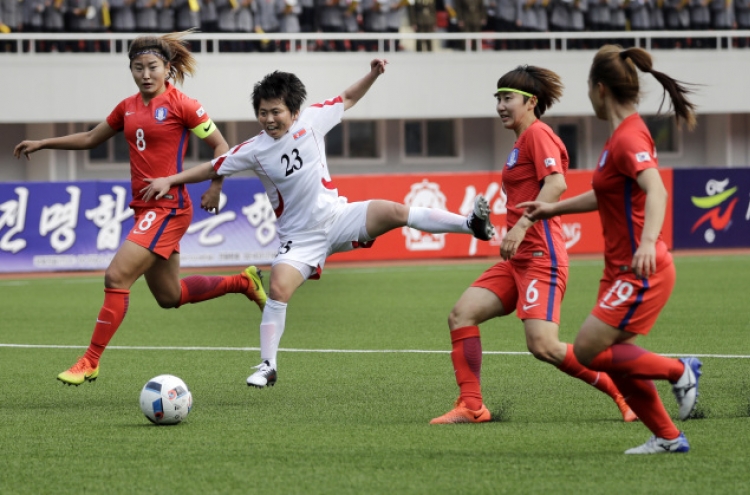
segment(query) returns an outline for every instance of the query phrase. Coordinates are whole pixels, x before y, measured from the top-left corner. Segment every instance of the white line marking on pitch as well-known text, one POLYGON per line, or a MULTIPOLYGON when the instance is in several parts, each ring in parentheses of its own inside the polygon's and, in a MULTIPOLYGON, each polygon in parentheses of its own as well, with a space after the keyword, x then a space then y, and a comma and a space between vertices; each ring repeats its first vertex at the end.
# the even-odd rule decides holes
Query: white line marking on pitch
MULTIPOLYGON (((373 350, 341 349, 312 349, 280 348, 279 352, 314 353, 349 353, 354 354, 361 353, 380 354, 395 353, 432 354, 446 354, 452 352, 448 350, 423 350, 401 349, 373 350)), ((219 347, 197 346, 108 346, 107 349, 122 350, 135 350, 158 351, 170 350, 179 351, 260 351, 259 347, 219 347)), ((71 349, 86 349, 88 346, 78 345, 48 345, 26 344, 10 344, 0 343, 0 348, 71 349)), ((750 359, 750 355, 712 354, 686 353, 677 354, 671 353, 659 353, 660 355, 670 357, 680 357, 689 356, 711 358, 740 359, 750 359)), ((511 351, 482 351, 486 355, 532 355, 528 352, 511 351)))

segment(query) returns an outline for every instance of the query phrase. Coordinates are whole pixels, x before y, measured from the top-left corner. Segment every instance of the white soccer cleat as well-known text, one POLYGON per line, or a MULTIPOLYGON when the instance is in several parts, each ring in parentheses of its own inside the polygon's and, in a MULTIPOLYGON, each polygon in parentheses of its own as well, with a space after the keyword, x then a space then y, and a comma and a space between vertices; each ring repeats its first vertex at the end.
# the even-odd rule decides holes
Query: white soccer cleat
POLYGON ((678 381, 672 384, 673 393, 677 401, 679 408, 679 420, 687 420, 696 406, 698 393, 698 385, 699 377, 703 374, 700 370, 702 363, 696 357, 680 358, 685 368, 683 374, 678 381))
POLYGON ((271 367, 269 361, 266 360, 253 368, 258 370, 247 378, 247 385, 258 388, 263 388, 267 386, 273 386, 277 380, 277 373, 276 369, 271 367))
POLYGON ((688 441, 681 431, 680 434, 676 439, 670 440, 653 436, 644 444, 634 448, 625 451, 625 454, 650 454, 673 453, 687 453, 690 449, 688 441))

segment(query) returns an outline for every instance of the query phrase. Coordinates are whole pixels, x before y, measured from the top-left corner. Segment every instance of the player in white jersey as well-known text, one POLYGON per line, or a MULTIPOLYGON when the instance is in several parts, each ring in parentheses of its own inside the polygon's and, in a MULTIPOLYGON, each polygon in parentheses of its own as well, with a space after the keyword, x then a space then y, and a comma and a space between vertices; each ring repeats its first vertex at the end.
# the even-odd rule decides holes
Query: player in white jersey
POLYGON ((143 191, 145 198, 160 198, 176 184, 199 182, 251 169, 258 175, 275 210, 281 246, 271 268, 269 297, 264 308, 260 329, 261 363, 247 380, 248 385, 260 388, 274 385, 277 379, 277 355, 280 339, 284 331, 287 305, 293 294, 306 280, 319 278, 327 257, 334 253, 370 246, 376 237, 396 228, 407 226, 430 233, 467 233, 486 241, 494 235, 494 228, 489 220, 489 208, 485 198, 477 196, 472 213, 467 218, 444 210, 420 207, 410 207, 390 201, 376 200, 349 203, 346 198, 339 195, 328 170, 324 138, 325 134, 341 121, 344 112, 357 103, 385 70, 386 60, 374 59, 367 74, 338 96, 300 111, 306 96, 305 86, 294 74, 275 71, 255 85, 252 96, 255 113, 263 129, 260 134, 234 147, 221 157, 170 177, 154 179, 143 191))

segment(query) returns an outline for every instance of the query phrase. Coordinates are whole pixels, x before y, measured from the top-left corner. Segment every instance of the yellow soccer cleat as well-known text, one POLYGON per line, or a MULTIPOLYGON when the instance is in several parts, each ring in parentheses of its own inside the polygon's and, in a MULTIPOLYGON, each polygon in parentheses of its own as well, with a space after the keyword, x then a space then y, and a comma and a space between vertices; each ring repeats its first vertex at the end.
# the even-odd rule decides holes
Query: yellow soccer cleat
POLYGON ((249 280, 249 285, 248 290, 245 294, 251 301, 255 302, 262 311, 266 305, 267 297, 266 293, 263 287, 261 270, 254 266, 249 266, 241 274, 249 280))
POLYGON ((489 422, 491 419, 491 414, 483 403, 479 410, 472 410, 466 407, 465 403, 459 399, 456 401, 454 409, 445 414, 430 421, 430 424, 447 424, 470 423, 476 423, 489 422))
POLYGON ((99 371, 99 366, 93 367, 87 358, 82 357, 69 369, 61 373, 56 378, 66 384, 78 386, 86 381, 92 382, 97 379, 99 371))

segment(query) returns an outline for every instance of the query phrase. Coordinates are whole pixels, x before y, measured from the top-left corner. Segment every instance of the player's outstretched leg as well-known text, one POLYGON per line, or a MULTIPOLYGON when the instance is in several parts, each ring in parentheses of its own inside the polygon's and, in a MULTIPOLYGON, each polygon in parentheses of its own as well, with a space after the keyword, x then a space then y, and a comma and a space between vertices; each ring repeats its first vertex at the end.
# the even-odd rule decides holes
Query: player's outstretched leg
POLYGON ((267 299, 267 295, 263 287, 261 270, 254 266, 249 266, 243 271, 242 275, 249 280, 248 288, 245 294, 247 298, 256 303, 261 310, 262 311, 265 307, 267 299))
POLYGON ((696 406, 698 394, 698 385, 699 379, 702 374, 700 370, 702 366, 702 362, 694 357, 680 358, 680 360, 684 365, 685 369, 682 375, 677 381, 672 384, 673 393, 679 406, 679 420, 687 420, 696 406))
POLYGON ((690 449, 689 444, 683 432, 681 432, 677 438, 670 440, 653 436, 645 443, 637 447, 626 450, 624 454, 650 454, 673 453, 687 453, 690 449))
POLYGON ((273 386, 277 380, 277 372, 275 368, 271 366, 270 362, 265 359, 262 363, 254 367, 257 371, 255 372, 247 378, 247 385, 258 388, 263 388, 267 386, 273 386))
POLYGON ((429 424, 448 424, 471 423, 479 423, 491 421, 491 414, 484 404, 477 410, 472 410, 467 407, 463 401, 459 398, 456 402, 453 409, 445 414, 431 420, 429 424))
POLYGON ((94 367, 86 357, 80 357, 76 363, 69 369, 61 373, 56 378, 65 384, 78 386, 86 381, 91 382, 95 381, 97 379, 99 372, 99 366, 94 367))
POLYGON ((489 205, 485 197, 479 194, 475 199, 473 209, 467 218, 467 225, 475 237, 484 241, 489 241, 494 235, 494 227, 489 219, 490 213, 489 205))

